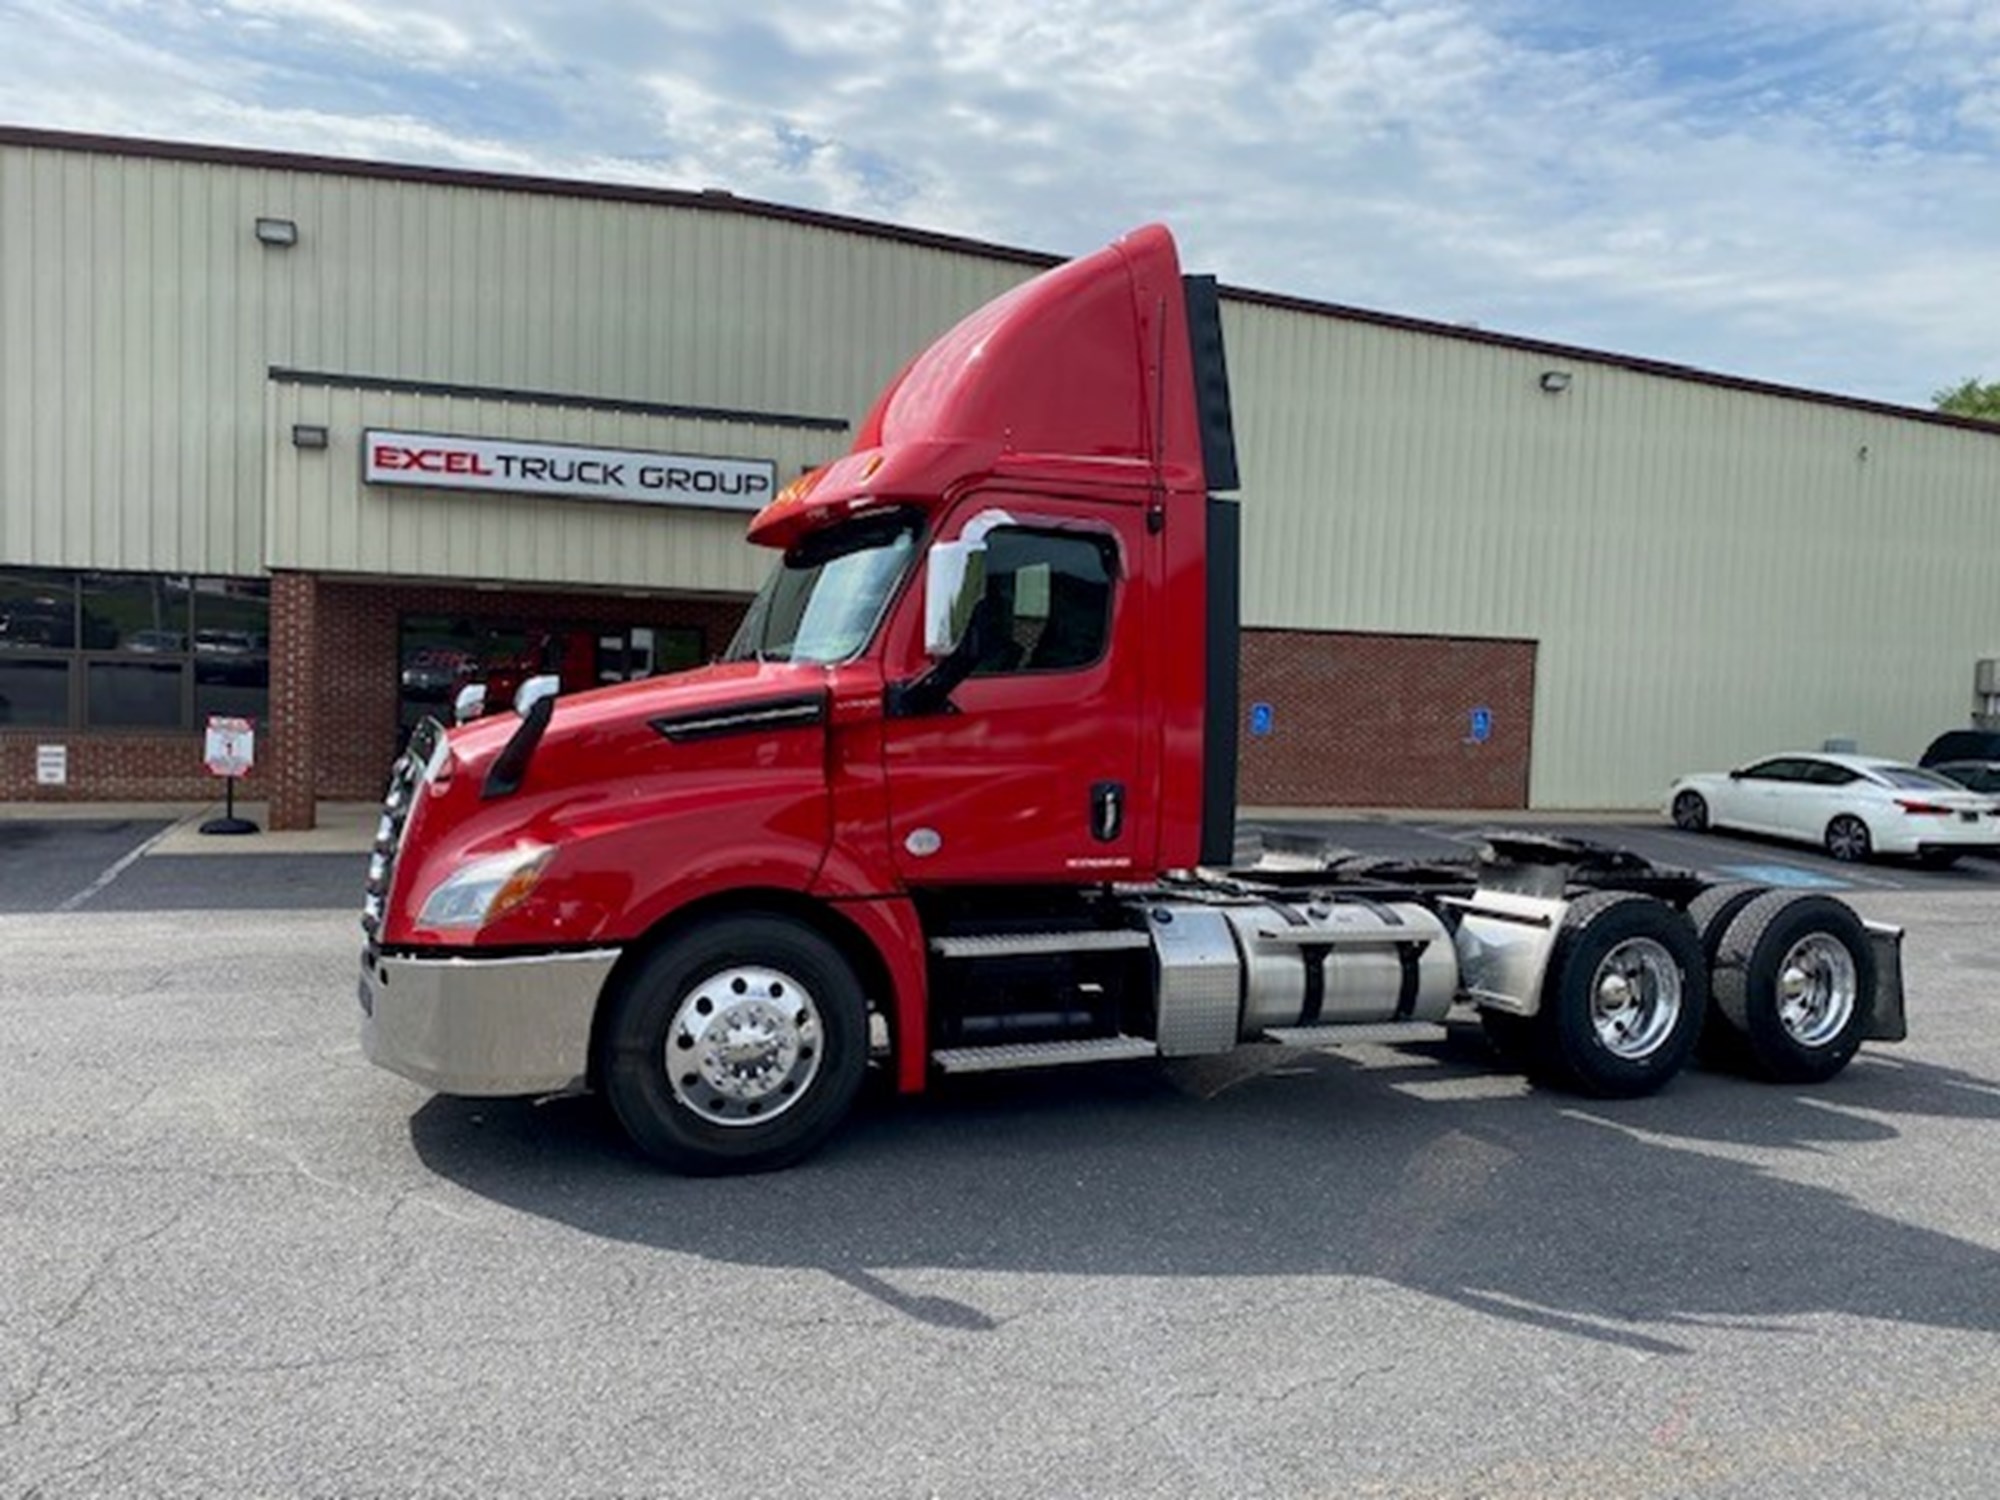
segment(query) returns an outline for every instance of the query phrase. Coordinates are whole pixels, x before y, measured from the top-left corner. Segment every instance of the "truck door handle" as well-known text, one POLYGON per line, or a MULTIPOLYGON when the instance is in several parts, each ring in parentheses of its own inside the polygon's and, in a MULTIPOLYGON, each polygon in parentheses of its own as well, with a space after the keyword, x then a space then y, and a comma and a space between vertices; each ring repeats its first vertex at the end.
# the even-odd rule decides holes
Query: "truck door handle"
POLYGON ((1125 808, 1125 789, 1122 782, 1107 781, 1094 784, 1091 789, 1091 811, 1090 824, 1093 837, 1098 841, 1107 843, 1115 841, 1121 832, 1125 808))

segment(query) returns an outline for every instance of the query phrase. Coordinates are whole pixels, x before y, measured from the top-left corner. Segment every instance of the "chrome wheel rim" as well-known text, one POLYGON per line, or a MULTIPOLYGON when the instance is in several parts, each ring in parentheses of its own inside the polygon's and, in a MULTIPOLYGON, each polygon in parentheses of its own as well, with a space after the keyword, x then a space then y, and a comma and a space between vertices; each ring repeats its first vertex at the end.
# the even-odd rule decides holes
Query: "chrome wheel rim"
POLYGON ((1686 831, 1698 831, 1706 825, 1705 805, 1698 793, 1684 792, 1675 799, 1673 812, 1676 825, 1686 831))
POLYGON ((1839 1035, 1851 1020, 1858 1002, 1859 986, 1857 965, 1847 946, 1829 934, 1813 934, 1799 940, 1787 952, 1777 971, 1776 1015, 1789 1038, 1803 1047, 1821 1047, 1839 1035))
POLYGON ((1827 838, 1829 850, 1837 858, 1844 860, 1857 860, 1865 856, 1868 851, 1870 840, 1865 826, 1853 818, 1840 818, 1829 827, 1827 838))
POLYGON ((739 1127, 763 1124, 791 1109, 804 1097, 821 1066, 824 1028, 812 994, 792 976, 766 967, 734 966, 701 979, 680 1001, 667 1034, 663 1058, 670 1087, 679 1103, 705 1121, 720 1126, 739 1127))
POLYGON ((1652 938, 1631 938, 1617 944, 1605 955, 1592 978, 1590 1018, 1598 1043, 1610 1054, 1626 1061, 1640 1061, 1659 1049, 1673 1032, 1683 1009, 1684 987, 1681 967, 1664 945, 1652 938))

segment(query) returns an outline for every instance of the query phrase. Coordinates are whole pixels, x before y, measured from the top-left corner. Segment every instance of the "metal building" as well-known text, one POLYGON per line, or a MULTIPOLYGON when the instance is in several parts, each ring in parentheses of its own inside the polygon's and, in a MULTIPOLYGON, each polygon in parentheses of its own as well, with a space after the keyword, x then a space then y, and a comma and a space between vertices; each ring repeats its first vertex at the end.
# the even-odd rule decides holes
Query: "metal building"
MULTIPOLYGON (((209 713, 252 715, 264 728, 254 780, 280 825, 310 822, 315 798, 372 798, 402 731, 465 676, 556 669, 575 687, 671 668, 719 651, 766 564, 740 537, 769 487, 841 451, 877 388, 939 329, 1049 261, 1033 254, 730 198, 0 128, 0 798, 204 796, 198 728, 209 713)), ((1248 803, 1628 807, 1652 803, 1672 774, 1839 736, 1897 755, 1967 717, 1975 661, 2000 654, 1999 539, 1983 520, 2000 497, 2000 434, 1928 414, 1241 290, 1224 299, 1244 479, 1244 797, 1248 803)))

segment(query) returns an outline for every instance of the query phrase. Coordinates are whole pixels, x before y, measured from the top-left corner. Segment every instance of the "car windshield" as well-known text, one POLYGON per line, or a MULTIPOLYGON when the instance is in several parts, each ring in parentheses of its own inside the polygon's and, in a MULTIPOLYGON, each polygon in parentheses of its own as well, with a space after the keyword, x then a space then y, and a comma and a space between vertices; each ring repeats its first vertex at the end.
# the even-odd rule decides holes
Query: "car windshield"
POLYGON ((816 533, 787 552, 755 598, 723 659, 831 663, 852 658, 867 643, 916 549, 921 520, 914 512, 896 511, 855 519, 816 533))
POLYGON ((1915 790, 1938 789, 1953 791, 1963 790, 1962 785, 1938 774, 1912 766, 1876 766, 1869 768, 1868 774, 1873 778, 1894 788, 1915 790))

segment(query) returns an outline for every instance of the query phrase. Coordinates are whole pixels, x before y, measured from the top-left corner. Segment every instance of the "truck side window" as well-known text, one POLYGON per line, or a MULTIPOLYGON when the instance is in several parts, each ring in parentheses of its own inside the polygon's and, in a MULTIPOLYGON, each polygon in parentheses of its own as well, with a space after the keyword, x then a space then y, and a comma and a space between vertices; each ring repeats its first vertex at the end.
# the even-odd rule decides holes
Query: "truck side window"
POLYGON ((1102 656, 1109 631, 1115 554, 1108 538, 1001 527, 988 534, 986 560, 987 639, 973 676, 1076 669, 1092 664, 1102 656))

